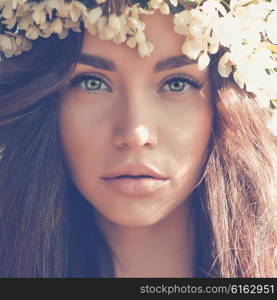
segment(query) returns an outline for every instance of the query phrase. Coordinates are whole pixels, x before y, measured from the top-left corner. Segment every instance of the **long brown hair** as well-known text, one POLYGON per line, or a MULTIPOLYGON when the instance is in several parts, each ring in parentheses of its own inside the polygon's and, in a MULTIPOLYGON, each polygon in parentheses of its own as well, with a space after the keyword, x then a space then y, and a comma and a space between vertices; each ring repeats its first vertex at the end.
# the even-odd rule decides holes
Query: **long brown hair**
MULTIPOLYGON (((59 40, 56 36, 46 39, 40 38, 35 42, 32 50, 21 55, 0 62, 0 145, 1 149, 0 174, 0 277, 113 277, 112 252, 93 218, 93 207, 82 197, 70 178, 62 153, 58 125, 59 92, 71 75, 81 49, 84 34, 71 32, 65 40, 59 40)), ((210 75, 212 86, 214 111, 215 115, 212 133, 201 180, 194 191, 195 199, 193 207, 197 222, 197 255, 195 277, 276 277, 276 256, 274 252, 277 242, 276 219, 276 197, 273 193, 277 178, 274 164, 277 160, 277 153, 273 138, 264 124, 269 115, 257 105, 255 98, 236 87, 232 81, 219 78, 215 69, 218 58, 216 55, 210 67, 210 75)))
MULTIPOLYGON (((209 69, 215 116, 206 167, 203 171, 203 179, 197 189, 202 209, 203 217, 198 220, 205 220, 210 230, 210 259, 205 260, 213 263, 206 267, 207 275, 213 277, 277 277, 277 254, 276 250, 277 240, 277 155, 276 140, 266 126, 270 116, 269 112, 259 106, 257 100, 253 94, 247 93, 239 88, 232 79, 222 79, 217 72, 217 66, 222 50, 213 59, 209 69)), ((201 228, 199 229, 204 237, 206 233, 201 228)), ((199 214, 199 207, 195 214, 199 214)))

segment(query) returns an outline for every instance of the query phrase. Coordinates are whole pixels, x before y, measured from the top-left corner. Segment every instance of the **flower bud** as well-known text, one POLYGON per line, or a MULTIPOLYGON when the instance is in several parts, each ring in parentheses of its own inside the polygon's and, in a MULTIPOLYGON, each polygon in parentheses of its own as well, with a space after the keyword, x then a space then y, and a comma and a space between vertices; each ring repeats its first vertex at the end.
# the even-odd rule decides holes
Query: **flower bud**
POLYGON ((32 17, 36 24, 44 24, 46 21, 46 15, 43 9, 36 9, 33 13, 32 17))
POLYGON ((137 43, 135 38, 133 37, 129 37, 127 41, 127 43, 128 47, 133 48, 135 48, 137 43))
POLYGON ((163 2, 163 0, 150 0, 150 4, 152 8, 157 9, 159 9, 161 6, 163 2))
POLYGON ((53 32, 58 34, 62 33, 63 29, 63 24, 61 19, 59 18, 55 18, 55 19, 52 23, 52 30, 53 32))
POLYGON ((134 37, 135 37, 136 41, 139 43, 141 43, 145 41, 145 35, 143 31, 137 31, 134 37))
POLYGON ((6 35, 0 35, 0 48, 5 49, 12 49, 12 43, 11 38, 6 35))
POLYGON ((117 17, 115 13, 112 13, 109 17, 109 26, 113 28, 114 30, 119 31, 120 31, 120 21, 118 17, 117 17))
POLYGON ((171 4, 175 7, 177 7, 178 3, 178 0, 169 0, 171 4))
POLYGON ((100 7, 101 6, 97 7, 91 10, 88 14, 88 18, 90 22, 91 25, 95 24, 99 19, 101 16, 103 12, 102 8, 100 7))
POLYGON ((198 59, 198 69, 201 71, 205 69, 208 65, 210 61, 210 59, 207 53, 205 52, 201 54, 198 59))
POLYGON ((30 39, 32 40, 36 40, 39 36, 40 32, 39 28, 38 28, 35 26, 30 26, 28 30, 26 31, 25 36, 30 39))
POLYGON ((159 10, 161 13, 162 14, 167 15, 171 12, 170 11, 168 4, 165 2, 163 2, 159 10))

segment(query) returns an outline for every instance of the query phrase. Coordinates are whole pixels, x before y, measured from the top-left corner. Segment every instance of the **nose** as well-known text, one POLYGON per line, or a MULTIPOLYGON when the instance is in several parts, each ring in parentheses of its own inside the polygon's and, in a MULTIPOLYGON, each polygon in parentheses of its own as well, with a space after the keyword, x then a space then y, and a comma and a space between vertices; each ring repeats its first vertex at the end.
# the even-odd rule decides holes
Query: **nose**
POLYGON ((156 146, 157 142, 157 136, 155 128, 153 112, 149 106, 146 102, 139 99, 132 101, 130 100, 127 104, 126 102, 122 103, 122 108, 119 115, 117 115, 117 126, 115 126, 114 137, 114 144, 117 148, 122 149, 130 149, 134 150, 143 147, 152 148, 156 146))

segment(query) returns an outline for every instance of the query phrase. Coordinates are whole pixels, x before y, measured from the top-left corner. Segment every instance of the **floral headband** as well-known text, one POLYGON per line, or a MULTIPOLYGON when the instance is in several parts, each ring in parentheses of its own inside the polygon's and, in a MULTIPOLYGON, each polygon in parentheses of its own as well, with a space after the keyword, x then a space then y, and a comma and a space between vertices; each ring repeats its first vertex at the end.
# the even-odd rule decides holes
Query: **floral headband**
POLYGON ((61 39, 66 38, 70 29, 76 32, 81 32, 81 23, 93 35, 98 35, 100 39, 111 40, 117 44, 125 43, 132 48, 137 47, 140 57, 150 56, 154 47, 146 38, 144 31, 145 25, 142 20, 142 15, 151 15, 157 10, 163 14, 173 14, 174 30, 179 34, 184 35, 184 42, 181 49, 183 54, 197 61, 200 70, 206 69, 210 61, 210 55, 217 53, 220 48, 225 50, 218 63, 218 71, 221 77, 228 77, 232 75, 238 86, 257 95, 262 107, 276 107, 277 93, 277 0, 139 0, 41 0, 0 0, 0 53, 5 59, 32 49, 32 41, 40 37, 47 38, 54 33, 61 39))

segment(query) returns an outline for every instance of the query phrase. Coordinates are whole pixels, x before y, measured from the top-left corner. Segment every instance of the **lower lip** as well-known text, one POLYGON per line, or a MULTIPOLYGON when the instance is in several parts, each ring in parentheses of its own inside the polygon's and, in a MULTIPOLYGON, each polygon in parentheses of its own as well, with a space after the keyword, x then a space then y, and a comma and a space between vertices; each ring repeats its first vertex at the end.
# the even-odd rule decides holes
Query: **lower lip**
POLYGON ((116 191, 124 194, 130 196, 142 196, 153 193, 157 191, 168 183, 167 179, 161 180, 163 179, 147 178, 136 178, 138 179, 130 178, 121 178, 117 179, 104 179, 105 183, 109 186, 116 191))

